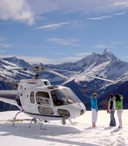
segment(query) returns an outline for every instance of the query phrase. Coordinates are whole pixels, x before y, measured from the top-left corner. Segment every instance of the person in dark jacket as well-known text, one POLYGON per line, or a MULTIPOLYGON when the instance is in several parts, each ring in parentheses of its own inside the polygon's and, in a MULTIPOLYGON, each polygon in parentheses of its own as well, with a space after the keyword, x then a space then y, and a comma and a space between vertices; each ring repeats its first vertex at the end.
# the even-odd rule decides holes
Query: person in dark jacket
POLYGON ((115 98, 113 94, 111 93, 109 96, 110 100, 109 98, 108 105, 108 109, 107 110, 109 114, 110 112, 110 122, 109 126, 116 126, 115 114, 116 106, 115 98))
POLYGON ((92 127, 96 127, 97 118, 98 114, 98 110, 97 99, 97 93, 93 93, 93 95, 91 95, 90 99, 91 97, 91 104, 92 118, 92 127))

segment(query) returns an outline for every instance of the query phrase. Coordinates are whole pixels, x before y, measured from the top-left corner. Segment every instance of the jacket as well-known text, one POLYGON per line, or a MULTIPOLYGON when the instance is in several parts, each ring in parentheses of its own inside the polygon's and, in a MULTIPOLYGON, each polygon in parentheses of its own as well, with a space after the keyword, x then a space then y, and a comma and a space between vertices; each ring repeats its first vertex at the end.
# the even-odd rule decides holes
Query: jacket
POLYGON ((96 110, 97 111, 98 111, 97 100, 97 98, 94 98, 93 94, 90 98, 91 98, 91 108, 96 110))
POLYGON ((120 95, 119 94, 121 101, 116 101, 116 108, 117 110, 122 109, 123 109, 123 97, 124 96, 120 95))
POLYGON ((108 104, 108 111, 110 112, 111 111, 115 111, 116 110, 116 106, 115 97, 111 98, 110 97, 108 104))

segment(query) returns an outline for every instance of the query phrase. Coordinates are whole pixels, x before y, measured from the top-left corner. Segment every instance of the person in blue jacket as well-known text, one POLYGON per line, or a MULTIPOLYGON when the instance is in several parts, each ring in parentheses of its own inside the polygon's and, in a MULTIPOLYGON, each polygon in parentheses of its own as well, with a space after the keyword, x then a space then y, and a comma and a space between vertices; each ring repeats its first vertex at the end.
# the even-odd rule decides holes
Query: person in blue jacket
POLYGON ((90 98, 91 98, 91 104, 92 118, 92 127, 96 127, 97 118, 98 114, 98 110, 97 99, 97 93, 93 93, 90 98))

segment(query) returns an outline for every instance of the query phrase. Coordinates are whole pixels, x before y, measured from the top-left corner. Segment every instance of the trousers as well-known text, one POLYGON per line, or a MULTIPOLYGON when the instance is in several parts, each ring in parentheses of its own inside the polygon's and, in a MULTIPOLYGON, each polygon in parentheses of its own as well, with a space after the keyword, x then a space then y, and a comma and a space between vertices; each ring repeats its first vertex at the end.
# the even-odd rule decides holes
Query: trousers
POLYGON ((99 113, 95 110, 97 109, 92 109, 92 122, 96 123, 98 114, 99 113))
POLYGON ((123 109, 119 109, 118 111, 117 109, 117 115, 119 123, 119 127, 122 128, 122 117, 123 109))
POLYGON ((115 111, 110 111, 110 122, 109 126, 116 126, 115 116, 114 115, 115 111))

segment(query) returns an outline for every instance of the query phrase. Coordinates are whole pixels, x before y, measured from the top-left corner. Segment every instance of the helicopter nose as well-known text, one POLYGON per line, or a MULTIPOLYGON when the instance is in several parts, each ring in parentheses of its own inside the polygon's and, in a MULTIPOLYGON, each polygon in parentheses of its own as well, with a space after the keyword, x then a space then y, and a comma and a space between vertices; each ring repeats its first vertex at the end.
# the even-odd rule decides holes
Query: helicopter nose
POLYGON ((72 106, 69 111, 70 111, 70 118, 75 118, 80 116, 84 114, 86 110, 86 108, 82 103, 78 104, 80 105, 76 104, 73 106, 72 104, 72 106))

